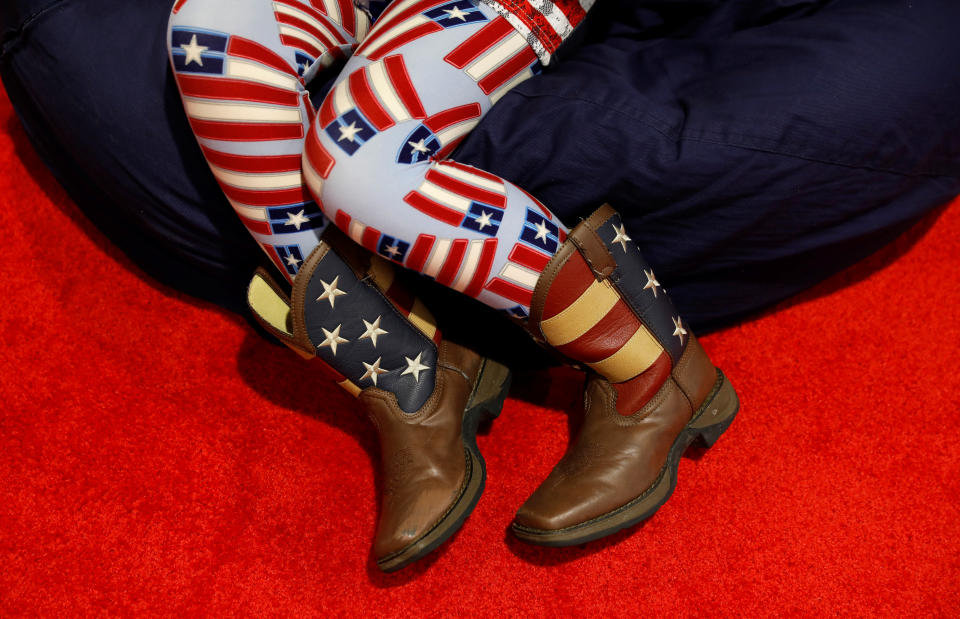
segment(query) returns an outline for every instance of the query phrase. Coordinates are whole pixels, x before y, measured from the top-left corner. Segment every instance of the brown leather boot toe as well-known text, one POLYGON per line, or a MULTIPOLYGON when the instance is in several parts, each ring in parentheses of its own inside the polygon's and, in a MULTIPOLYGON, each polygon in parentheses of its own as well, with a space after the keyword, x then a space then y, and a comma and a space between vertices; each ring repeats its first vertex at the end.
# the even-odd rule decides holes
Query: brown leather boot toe
POLYGON ((514 534, 525 541, 549 546, 565 546, 583 543, 606 536, 649 518, 666 502, 675 488, 680 457, 691 443, 698 440, 709 448, 732 422, 739 408, 737 397, 728 380, 717 370, 714 387, 695 413, 675 382, 669 381, 649 404, 631 416, 622 416, 616 409, 616 390, 602 377, 595 375, 588 379, 586 412, 583 426, 571 448, 546 479, 519 509, 512 526, 514 534))

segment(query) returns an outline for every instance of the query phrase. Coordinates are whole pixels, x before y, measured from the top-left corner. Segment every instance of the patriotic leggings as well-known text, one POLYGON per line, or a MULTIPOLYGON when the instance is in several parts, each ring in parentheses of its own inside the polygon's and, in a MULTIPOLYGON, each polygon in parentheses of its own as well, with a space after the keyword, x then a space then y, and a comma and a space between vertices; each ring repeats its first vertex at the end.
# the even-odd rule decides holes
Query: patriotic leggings
POLYGON ((347 0, 177 0, 169 25, 170 58, 188 118, 214 175, 243 223, 277 266, 291 281, 330 220, 365 248, 521 319, 527 315, 535 280, 564 239, 567 230, 542 204, 519 188, 499 177, 446 158, 496 101, 512 87, 539 72, 541 65, 531 47, 504 17, 474 0, 399 0, 392 3, 371 28, 369 16, 347 0), (318 110, 311 104, 305 83, 347 61, 318 110))

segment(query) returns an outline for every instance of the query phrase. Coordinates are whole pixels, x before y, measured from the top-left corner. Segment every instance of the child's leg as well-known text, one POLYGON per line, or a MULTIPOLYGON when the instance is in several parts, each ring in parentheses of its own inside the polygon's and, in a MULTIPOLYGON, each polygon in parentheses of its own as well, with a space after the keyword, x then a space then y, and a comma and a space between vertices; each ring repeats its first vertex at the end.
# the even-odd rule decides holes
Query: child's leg
POLYGON ((314 112, 304 85, 318 73, 347 59, 369 28, 369 18, 349 0, 316 0, 316 7, 293 0, 180 0, 174 7, 169 23, 168 42, 171 62, 189 121, 207 160, 222 189, 251 234, 287 278, 291 280, 317 243, 326 221, 303 184, 300 169, 301 152, 314 112))
POLYGON ((364 247, 494 307, 526 317, 537 277, 565 238, 566 229, 543 205, 519 188, 491 174, 445 158, 499 98, 512 87, 541 71, 536 51, 509 21, 486 5, 470 1, 405 0, 391 4, 353 56, 322 105, 308 137, 304 157, 304 177, 327 216, 364 247))

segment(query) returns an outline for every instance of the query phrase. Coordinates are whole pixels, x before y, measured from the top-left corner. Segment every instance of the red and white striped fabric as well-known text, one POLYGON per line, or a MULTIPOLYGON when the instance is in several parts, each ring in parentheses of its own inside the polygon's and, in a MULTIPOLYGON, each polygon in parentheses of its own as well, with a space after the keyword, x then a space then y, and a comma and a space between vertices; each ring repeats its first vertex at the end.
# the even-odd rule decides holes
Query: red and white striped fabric
POLYGON ((471 297, 475 297, 480 293, 492 266, 497 246, 496 238, 478 240, 439 238, 433 235, 421 234, 416 240, 405 265, 434 278, 437 282, 450 287, 471 297))
POLYGON ((552 256, 536 250, 522 243, 516 243, 513 248, 499 274, 488 282, 485 287, 487 290, 524 306, 530 305, 534 289, 540 275, 552 256))
MULTIPOLYGON (((274 0, 273 5, 274 13, 278 28, 280 41, 285 45, 301 51, 324 67, 328 67, 345 59, 356 45, 347 33, 339 28, 337 23, 324 16, 321 12, 308 5, 292 0, 274 0)), ((335 9, 339 8, 336 2, 328 3, 335 9)))
POLYGON ((329 125, 336 117, 356 107, 381 132, 397 123, 412 119, 422 119, 426 117, 423 105, 412 83, 402 56, 394 55, 368 65, 364 68, 351 74, 349 78, 340 82, 326 98, 320 109, 320 122, 322 127, 329 125))
POLYGON ((503 180, 495 176, 455 162, 449 161, 434 163, 426 173, 423 181, 417 190, 409 193, 405 196, 404 201, 418 210, 438 220, 453 226, 459 226, 463 221, 472 204, 478 202, 502 209, 506 208, 506 191, 503 180))
POLYGON ((544 65, 548 64, 553 53, 583 19, 596 0, 480 0, 501 14, 525 39, 544 65))
POLYGON ((496 103, 504 94, 516 85, 534 75, 532 66, 538 58, 527 41, 506 19, 500 17, 493 20, 446 55, 444 59, 448 64, 465 71, 490 98, 492 103, 496 103))

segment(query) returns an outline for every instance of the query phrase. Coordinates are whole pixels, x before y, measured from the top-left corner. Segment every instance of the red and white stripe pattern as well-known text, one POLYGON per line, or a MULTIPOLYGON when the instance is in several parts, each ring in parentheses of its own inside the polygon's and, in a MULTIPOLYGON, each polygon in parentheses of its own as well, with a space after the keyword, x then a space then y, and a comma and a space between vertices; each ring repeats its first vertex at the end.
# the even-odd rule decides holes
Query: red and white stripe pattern
POLYGON ((210 168, 233 207, 249 230, 262 234, 271 234, 271 228, 268 220, 267 207, 290 204, 302 203, 312 200, 302 186, 300 155, 249 156, 226 153, 202 144, 202 149, 210 168))
POLYGON ((298 139, 304 136, 305 118, 302 93, 295 71, 277 54, 253 41, 233 36, 227 44, 222 75, 178 72, 176 77, 190 123, 196 135, 209 141, 201 141, 201 147, 212 172, 236 211, 250 230, 262 234, 271 234, 266 207, 309 202, 311 198, 302 183, 299 158, 297 154, 266 156, 233 154, 217 146, 216 142, 254 142, 264 140, 298 139))
POLYGON ((468 166, 451 161, 445 161, 433 164, 418 189, 407 194, 404 199, 406 203, 418 210, 438 220, 453 226, 460 226, 474 201, 502 209, 506 208, 506 188, 503 180, 496 176, 468 166))
POLYGON ((321 144, 316 131, 310 130, 305 141, 302 158, 302 170, 303 178, 313 195, 317 197, 322 210, 323 206, 319 199, 322 194, 323 181, 328 178, 335 164, 335 159, 321 144))
POLYGON ((419 271, 433 278, 439 283, 453 288, 471 297, 475 297, 480 293, 492 267, 497 247, 497 238, 477 240, 438 238, 434 235, 420 234, 412 248, 405 264, 409 268, 419 271))
POLYGON ((508 91, 523 81, 534 75, 533 67, 538 57, 527 41, 505 18, 501 17, 492 21, 445 56, 444 60, 456 68, 461 69, 476 82, 483 92, 495 103, 508 91))
POLYGON ((299 79, 294 69, 276 53, 253 41, 232 35, 228 42, 222 75, 177 73, 177 79, 191 126, 198 137, 216 140, 243 141, 298 139, 303 138, 305 118, 302 113, 301 103, 303 99, 299 79))
POLYGON ((367 13, 355 6, 352 0, 310 0, 310 4, 316 9, 330 17, 335 23, 340 24, 346 32, 359 42, 363 40, 368 33, 371 24, 367 13))
POLYGON ((583 19, 596 0, 481 0, 505 18, 529 44, 544 65, 548 64, 552 55, 573 30, 583 19))
POLYGON ((429 117, 423 123, 434 135, 442 147, 434 156, 439 159, 443 159, 452 152, 466 136, 479 122, 482 113, 482 109, 479 103, 471 103, 449 109, 429 117))
POLYGON ((392 3, 379 18, 375 28, 355 52, 372 60, 377 60, 406 44, 435 32, 443 31, 443 27, 421 13, 446 3, 450 0, 399 0, 392 3))
POLYGON ((376 228, 368 225, 358 219, 352 217, 344 211, 340 210, 335 215, 335 224, 350 237, 353 241, 374 253, 378 253, 378 243, 381 237, 382 232, 376 228))
POLYGON ((540 275, 552 256, 543 252, 538 251, 525 244, 517 243, 513 247, 506 263, 502 268, 497 276, 491 279, 485 286, 487 290, 526 307, 530 306, 534 288, 540 275))
POLYGON ((355 43, 330 17, 308 5, 292 0, 274 0, 273 6, 281 43, 302 52, 319 63, 323 67, 328 67, 345 59, 355 43))
POLYGON ((325 99, 319 111, 320 126, 326 127, 338 117, 350 110, 356 108, 380 131, 391 127, 397 123, 412 119, 422 119, 426 117, 424 107, 412 83, 403 58, 397 54, 368 65, 362 69, 354 72, 345 80, 341 81, 325 99))

